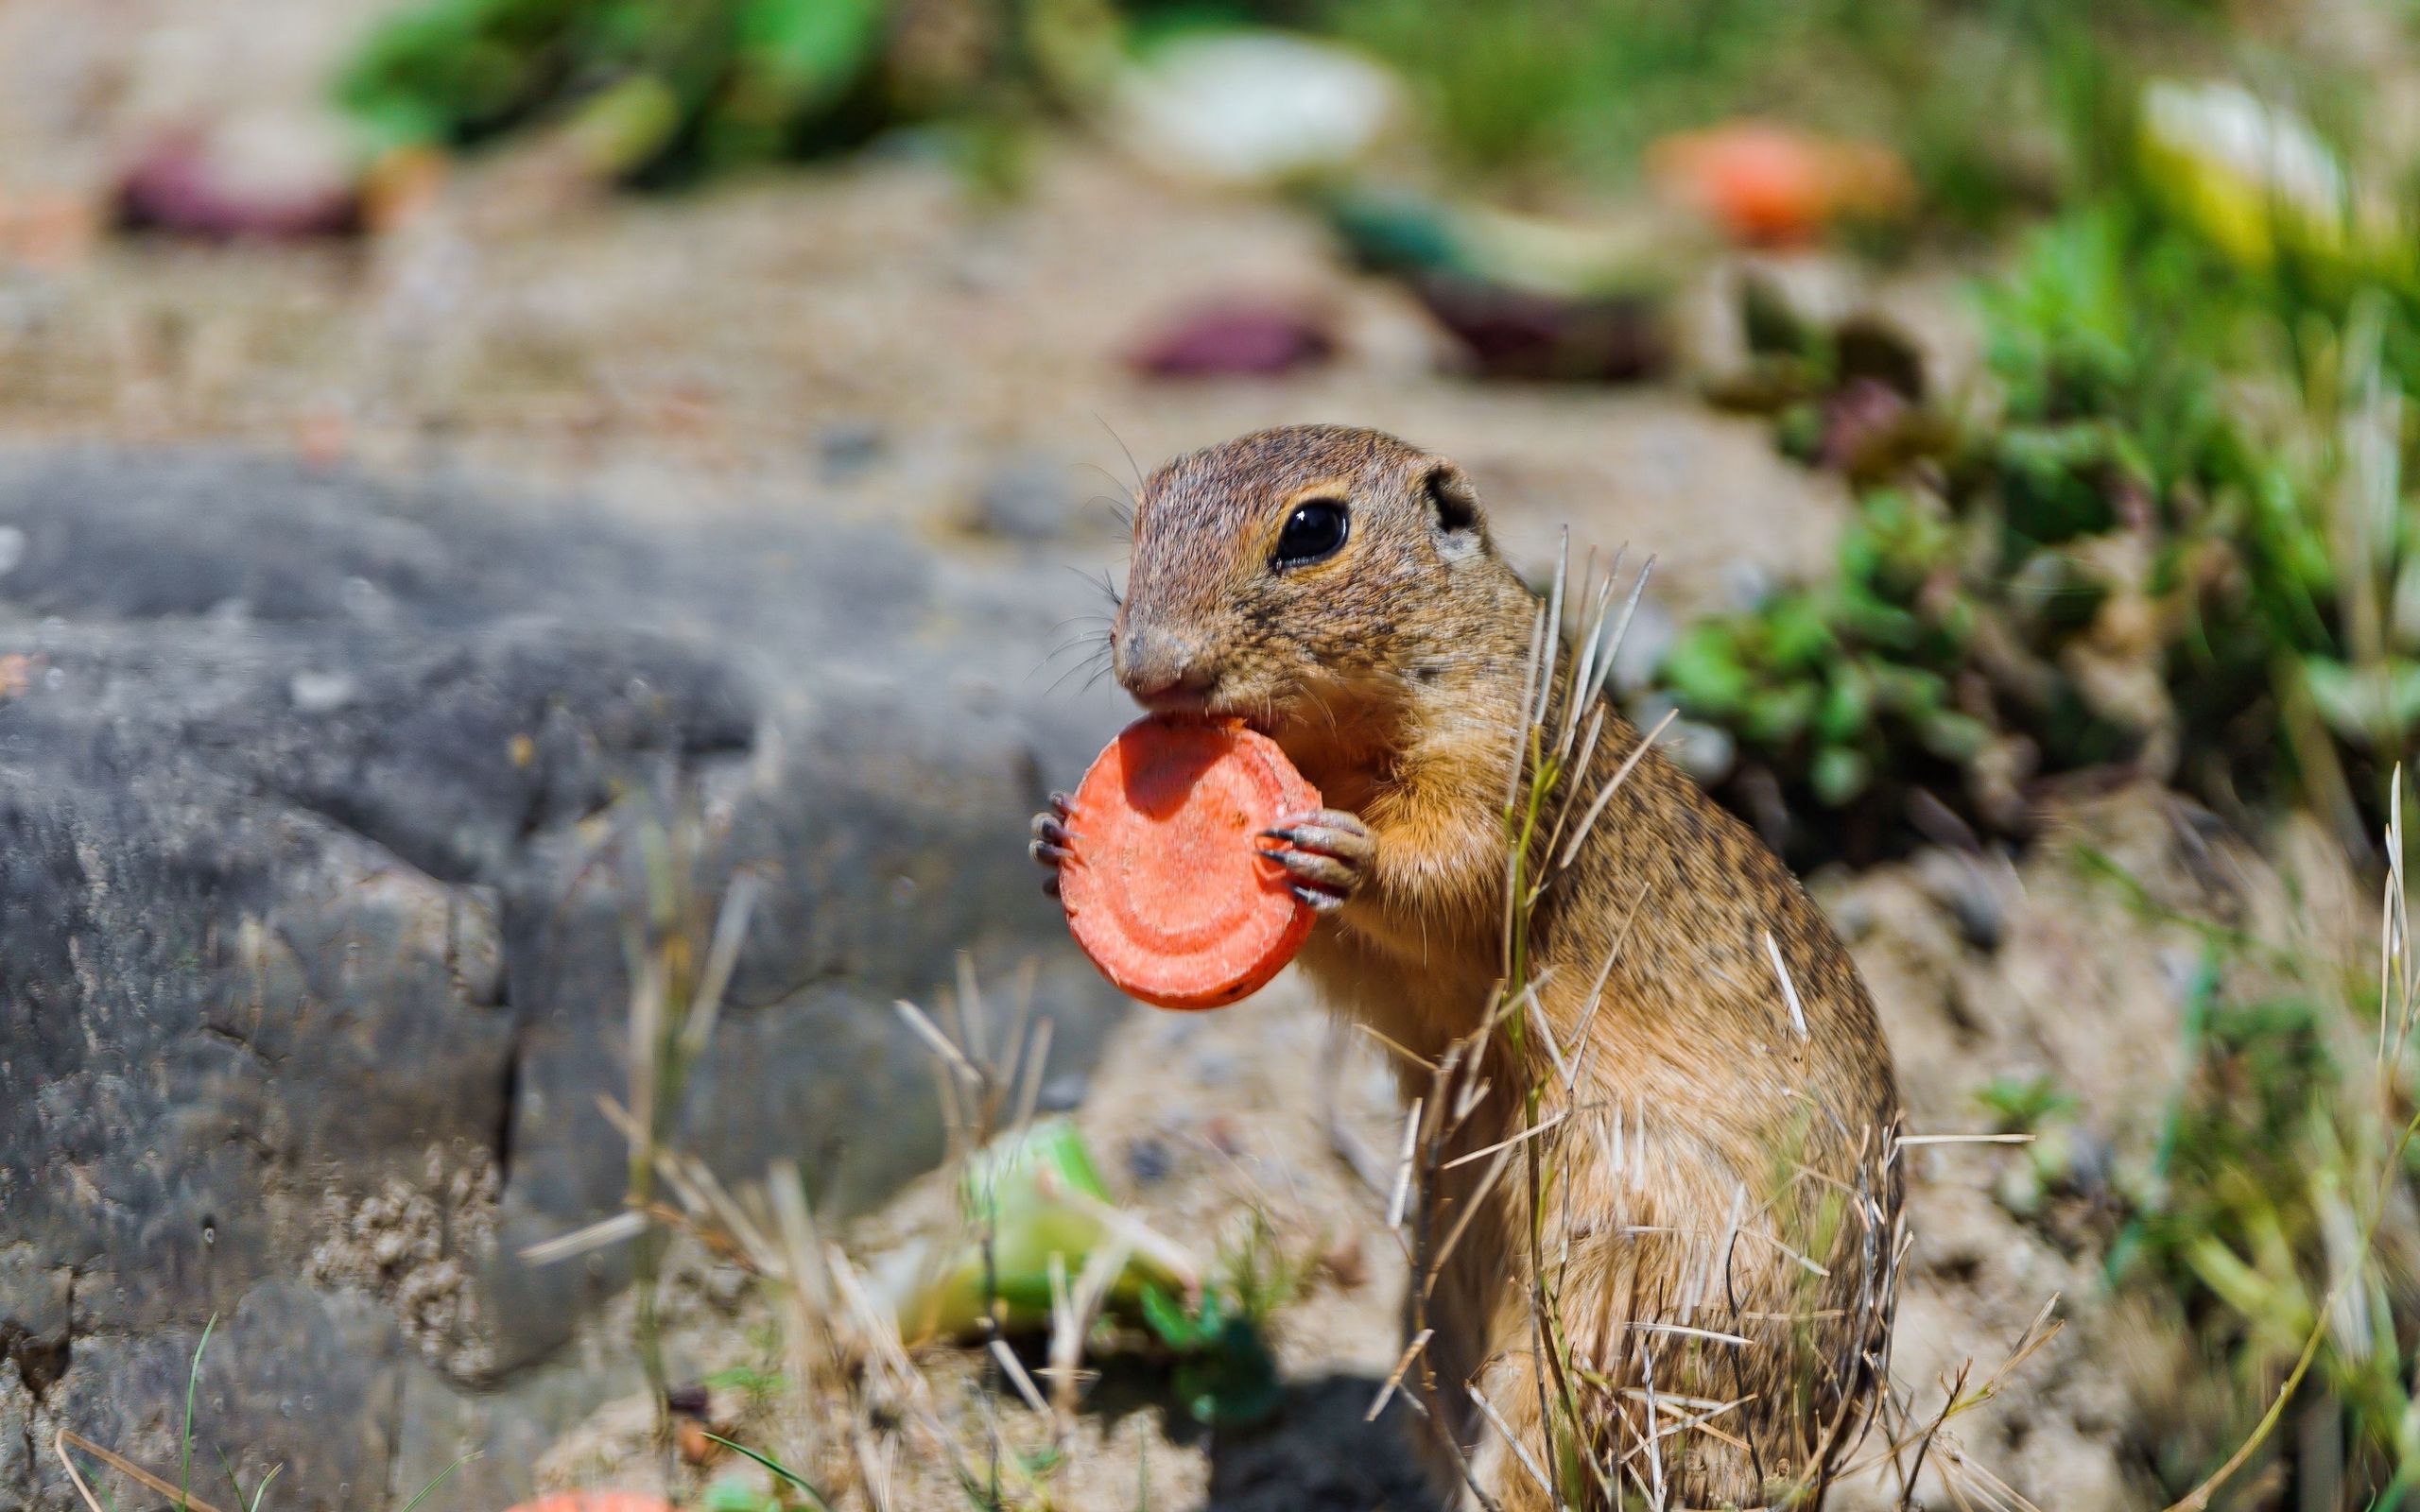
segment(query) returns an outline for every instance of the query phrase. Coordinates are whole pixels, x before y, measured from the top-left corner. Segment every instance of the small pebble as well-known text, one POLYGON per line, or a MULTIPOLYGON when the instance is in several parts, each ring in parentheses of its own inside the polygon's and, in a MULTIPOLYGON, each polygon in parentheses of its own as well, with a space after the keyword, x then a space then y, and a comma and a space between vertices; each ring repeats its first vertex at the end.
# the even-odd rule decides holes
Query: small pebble
POLYGON ((1155 1184, 1167 1177, 1172 1167, 1172 1158, 1166 1144, 1153 1136, 1133 1141, 1128 1147, 1126 1157, 1129 1171, 1137 1182, 1146 1185, 1155 1184))
POLYGON ((815 438, 815 449, 827 477, 838 479, 862 472, 880 461, 888 448, 888 437, 880 422, 869 420, 855 420, 836 422, 823 428, 815 438))

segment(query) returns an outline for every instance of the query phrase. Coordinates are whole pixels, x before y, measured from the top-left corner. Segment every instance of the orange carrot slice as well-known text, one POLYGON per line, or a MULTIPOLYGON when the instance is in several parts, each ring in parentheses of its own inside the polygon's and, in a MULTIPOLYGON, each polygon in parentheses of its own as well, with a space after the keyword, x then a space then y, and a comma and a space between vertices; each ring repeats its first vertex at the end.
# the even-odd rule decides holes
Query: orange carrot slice
POLYGON ((1314 922, 1314 911, 1292 895, 1284 868, 1266 857, 1261 832, 1320 806, 1319 795, 1270 740, 1239 725, 1154 717, 1133 723, 1102 750, 1073 797, 1068 823, 1073 855, 1061 868, 1061 895, 1075 939, 1108 978, 1129 995, 1166 1009, 1202 1009, 1231 1005, 1263 987, 1299 950, 1314 922))

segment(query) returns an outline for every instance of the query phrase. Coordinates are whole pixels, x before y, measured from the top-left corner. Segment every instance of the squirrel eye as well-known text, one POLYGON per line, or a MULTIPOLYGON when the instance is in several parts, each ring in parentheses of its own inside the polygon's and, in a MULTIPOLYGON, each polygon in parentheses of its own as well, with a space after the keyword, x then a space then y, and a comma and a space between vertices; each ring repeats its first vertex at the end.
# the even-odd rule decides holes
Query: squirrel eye
POLYGON ((1331 500, 1313 500, 1298 505, 1288 517, 1275 550, 1272 565, 1281 567, 1304 565, 1332 555, 1344 544, 1348 532, 1348 512, 1343 503, 1331 500))

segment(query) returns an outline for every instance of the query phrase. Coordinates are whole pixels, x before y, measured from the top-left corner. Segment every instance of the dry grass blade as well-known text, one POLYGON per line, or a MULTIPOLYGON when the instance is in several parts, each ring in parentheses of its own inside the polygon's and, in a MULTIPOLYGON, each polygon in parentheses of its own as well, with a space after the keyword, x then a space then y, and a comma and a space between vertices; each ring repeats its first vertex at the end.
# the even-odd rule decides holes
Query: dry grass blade
POLYGON ((1356 1022, 1353 1027, 1408 1063, 1432 1074, 1438 1070, 1437 1066, 1406 1046, 1366 1023, 1356 1022))
POLYGON ((1568 578, 1569 530, 1566 525, 1560 533, 1556 567, 1546 610, 1546 631, 1543 660, 1529 720, 1531 725, 1541 724, 1546 718, 1551 702, 1556 671, 1563 639, 1562 627, 1564 606, 1568 578))
POLYGON ((1994 1396, 2008 1377, 2065 1328, 2064 1320, 2053 1320, 2051 1316, 2061 1296, 2054 1292, 2045 1302, 2019 1336, 2018 1342, 1979 1388, 1974 1400, 1979 1403, 1994 1396))
POLYGON ((1677 709, 1668 712, 1641 740, 1597 798, 1557 860, 1558 868, 1568 868, 1612 799, 1619 792, 1633 771, 1677 715, 1677 709))
POLYGON ((1745 1348, 1755 1342, 1746 1336, 1685 1325, 1660 1322, 1633 1320, 1626 1325, 1631 1332, 1663 1335, 1679 1336, 1745 1348))
POLYGON ((684 1057, 693 1061, 703 1054, 725 998, 753 910, 764 885, 754 872, 742 871, 733 879, 721 904, 709 949, 708 959, 692 1005, 682 1028, 682 1051, 684 1057))
POLYGON ((956 957, 958 1013, 968 1057, 978 1064, 988 1061, 988 1014, 973 967, 971 955, 962 950, 956 957))
POLYGON ((75 1488, 90 1512, 103 1512, 103 1508, 76 1467, 67 1452, 68 1431, 60 1430, 54 1439, 54 1449, 75 1488))
POLYGON ((1542 1122, 1530 1126, 1503 1140, 1443 1162, 1439 1169, 1451 1170, 1512 1148, 1558 1127, 1567 1115, 1559 1113, 1542 1122))
POLYGON ((1011 1128, 1023 1129, 1030 1123, 1038 1104, 1056 1022, 1048 1018, 1042 1018, 1034 1022, 1025 1047, 1023 1072, 1011 1128))
POLYGON ((804 1177, 795 1162, 784 1160, 773 1162, 769 1173, 769 1191, 786 1263, 785 1267, 791 1284, 821 1313, 830 1314, 834 1301, 820 1259, 821 1248, 813 1216, 804 1194, 804 1177))
POLYGON ((1513 1433, 1494 1405, 1474 1383, 1465 1387, 1471 1399, 1505 1441, 1517 1460, 1549 1500, 1559 1505, 1553 1486, 1528 1449, 1513 1433))
POLYGON ((1763 936, 1768 955, 1784 995, 1790 1022, 1797 1036, 1804 1042, 1810 1037, 1801 999, 1776 939, 1772 931, 1766 930, 1763 936))
POLYGON ((1391 1232, 1401 1228, 1411 1185, 1418 1137, 1426 1100, 1415 1097, 1408 1110, 1396 1174, 1387 1211, 1387 1228, 1391 1232))
POLYGON ((1567 1087, 1573 1086, 1577 1080, 1572 1065, 1565 1056, 1537 995, 1538 985, 1545 979, 1543 974, 1523 991, 1527 1014, 1554 1067, 1558 1081, 1567 1087))
POLYGON ((1063 1416, 1074 1410, 1083 1343, 1118 1277, 1123 1273, 1132 1252, 1124 1244, 1114 1244, 1096 1249, 1087 1260, 1067 1297, 1063 1315, 1054 1316, 1054 1330, 1049 1345, 1053 1400, 1063 1416))
MULTIPOLYGON (((1581 729, 1581 718, 1598 660, 1603 650, 1601 639, 1615 578, 1610 572, 1591 603, 1579 632, 1579 653, 1573 664, 1570 682, 1575 696, 1566 699, 1556 748, 1558 761, 1568 756, 1581 729)), ((1601 713, 1601 709, 1589 712, 1601 713)))
MULTIPOLYGON (((1522 780, 1527 770, 1528 743, 1534 730, 1530 722, 1521 721, 1512 731, 1504 811, 1510 816, 1517 804, 1522 780)), ((1545 605, 1540 604, 1535 611, 1523 681, 1523 710, 1527 709, 1535 698, 1543 641, 1548 635, 1545 605)))
POLYGON ((921 1008, 906 999, 895 1000, 894 1007, 908 1025, 943 1063, 972 1083, 979 1085, 984 1077, 975 1065, 921 1008))
POLYGON ((1374 1422, 1399 1388, 1405 1376, 1434 1335, 1434 1329, 1423 1328, 1407 1345, 1391 1373, 1365 1414, 1364 1422, 1374 1422))
POLYGON ((660 1050, 668 985, 666 964, 661 952, 647 952, 633 970, 629 1015, 632 1127, 626 1131, 635 1162, 648 1160, 650 1131, 654 1128, 663 1058, 660 1050))
POLYGON ((1198 1297, 1205 1280, 1200 1261, 1184 1245, 1158 1232, 1134 1214, 1056 1179, 1047 1170, 1038 1173, 1035 1181, 1050 1197, 1070 1203, 1109 1230, 1115 1240, 1167 1271, 1191 1297, 1198 1297))
MULTIPOLYGON (((95 1458, 152 1491, 179 1502, 192 1512, 218 1512, 214 1506, 108 1449, 70 1430, 60 1429, 57 1440, 62 1461, 66 1460, 65 1448, 72 1447, 95 1458)), ((92 1501, 91 1492, 85 1491, 88 1503, 92 1501)), ((82 1488, 81 1477, 77 1476, 78 1486, 82 1488)))
POLYGON ((1436 1282, 1475 1219, 1486 1208, 1486 1198, 1508 1165, 1513 1147, 1508 1145, 1498 1151, 1481 1179, 1464 1200, 1462 1210, 1437 1253, 1428 1263, 1424 1291, 1433 1291, 1436 1282))
POLYGON ((989 1351, 1022 1399, 1034 1413, 1047 1419, 1052 1417, 1049 1405, 1023 1364, 1003 1340, 994 1339, 989 1346, 989 1351))
POLYGON ((531 1244, 519 1250, 520 1258, 530 1266, 544 1266, 633 1239, 647 1230, 648 1220, 646 1214, 632 1211, 615 1214, 554 1238, 531 1244))
POLYGON ((1554 826, 1547 838, 1542 853, 1551 855, 1559 852, 1563 837, 1575 807, 1570 796, 1582 790, 1592 766, 1605 723, 1606 709, 1600 704, 1590 713, 1578 758, 1563 778, 1565 799, 1559 805, 1554 826))

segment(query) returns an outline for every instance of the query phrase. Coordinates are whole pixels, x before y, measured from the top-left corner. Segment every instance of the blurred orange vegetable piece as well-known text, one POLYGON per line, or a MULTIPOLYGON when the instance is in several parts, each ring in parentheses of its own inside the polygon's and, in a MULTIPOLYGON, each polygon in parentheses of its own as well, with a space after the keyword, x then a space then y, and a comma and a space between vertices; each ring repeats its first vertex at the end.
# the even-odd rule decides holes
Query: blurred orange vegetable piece
POLYGON ((1314 920, 1314 911, 1292 895, 1286 871, 1266 856, 1261 832, 1319 807, 1320 797, 1272 741, 1237 724, 1154 717, 1137 721, 1114 739, 1091 766, 1070 803, 1071 858, 1061 868, 1061 895, 1075 939, 1109 979, 1131 996, 1167 1009, 1213 1008, 1238 1001, 1264 986, 1298 952, 1314 920))
POLYGON ((1837 140, 1771 122, 1744 120, 1664 138, 1649 149, 1649 169, 1668 193, 1710 216, 1736 241, 1754 246, 1788 246, 1811 242, 1843 215, 1881 219, 1904 214, 1913 200, 1913 185, 1904 163, 1893 149, 1876 143, 1837 140))
POLYGON ((622 1490, 586 1490, 556 1493, 515 1505, 510 1512, 673 1512, 671 1504, 661 1496, 622 1490))

